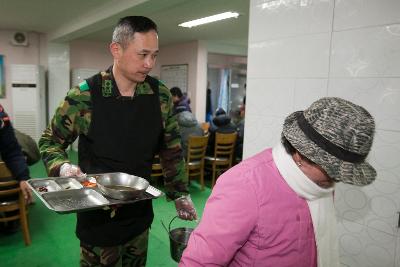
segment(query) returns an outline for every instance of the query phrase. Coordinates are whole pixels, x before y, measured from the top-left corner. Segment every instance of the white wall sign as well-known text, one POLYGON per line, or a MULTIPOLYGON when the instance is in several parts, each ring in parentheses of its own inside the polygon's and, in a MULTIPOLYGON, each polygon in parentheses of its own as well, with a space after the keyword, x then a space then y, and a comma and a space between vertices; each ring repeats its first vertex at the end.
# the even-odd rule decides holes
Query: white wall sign
POLYGON ((188 92, 187 83, 188 85, 188 65, 186 64, 181 64, 179 65, 163 65, 161 66, 160 79, 168 88, 176 87, 180 88, 182 92, 188 92))

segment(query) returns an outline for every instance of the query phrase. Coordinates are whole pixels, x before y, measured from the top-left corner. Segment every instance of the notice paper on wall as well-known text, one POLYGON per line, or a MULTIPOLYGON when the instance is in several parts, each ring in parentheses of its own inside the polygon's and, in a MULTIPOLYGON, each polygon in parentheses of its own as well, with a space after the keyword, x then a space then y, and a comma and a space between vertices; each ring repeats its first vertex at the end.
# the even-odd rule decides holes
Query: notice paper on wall
POLYGON ((187 83, 188 85, 188 65, 186 64, 181 64, 177 65, 163 65, 161 66, 160 79, 169 89, 173 87, 178 87, 180 88, 182 92, 188 92, 187 83))

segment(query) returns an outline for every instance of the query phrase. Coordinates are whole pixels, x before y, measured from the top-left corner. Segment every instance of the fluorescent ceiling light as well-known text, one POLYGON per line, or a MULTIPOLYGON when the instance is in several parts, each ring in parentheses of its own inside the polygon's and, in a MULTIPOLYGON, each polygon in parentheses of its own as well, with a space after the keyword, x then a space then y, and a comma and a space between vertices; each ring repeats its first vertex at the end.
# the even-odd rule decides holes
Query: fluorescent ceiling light
POLYGON ((217 21, 230 18, 237 18, 239 15, 239 13, 235 12, 225 12, 223 13, 222 13, 206 17, 190 21, 179 24, 178 26, 191 28, 192 27, 200 25, 217 21))

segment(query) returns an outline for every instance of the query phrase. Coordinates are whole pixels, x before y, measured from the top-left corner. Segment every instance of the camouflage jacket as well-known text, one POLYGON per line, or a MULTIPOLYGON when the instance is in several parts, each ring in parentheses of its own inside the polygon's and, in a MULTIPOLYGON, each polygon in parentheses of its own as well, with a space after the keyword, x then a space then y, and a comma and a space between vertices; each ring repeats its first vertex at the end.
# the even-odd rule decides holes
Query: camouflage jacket
MULTIPOLYGON (((85 82, 79 86, 74 87, 68 91, 67 95, 56 110, 51 122, 43 134, 39 142, 39 148, 49 176, 58 176, 61 165, 66 162, 69 162, 65 149, 80 135, 87 135, 90 127, 92 107, 90 90, 85 82)), ((187 184, 187 176, 185 170, 185 163, 181 152, 180 135, 176 118, 173 114, 173 104, 171 95, 167 87, 160 83, 159 90, 160 103, 163 126, 163 143, 160 149, 160 157, 165 179, 166 193, 169 199, 175 199, 183 195, 188 193, 187 184)), ((109 94, 112 90, 112 75, 108 72, 101 72, 102 78, 102 88, 103 94, 109 94)), ((150 86, 147 82, 137 84, 135 95, 154 93, 150 86)))

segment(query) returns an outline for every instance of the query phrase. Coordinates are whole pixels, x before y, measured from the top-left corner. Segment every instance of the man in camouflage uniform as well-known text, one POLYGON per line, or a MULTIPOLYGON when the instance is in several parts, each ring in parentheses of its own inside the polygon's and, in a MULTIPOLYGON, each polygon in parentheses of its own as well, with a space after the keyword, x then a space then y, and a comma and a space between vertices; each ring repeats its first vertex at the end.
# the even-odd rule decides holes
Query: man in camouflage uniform
MULTIPOLYGON (((146 178, 150 177, 152 161, 155 154, 159 153, 165 176, 166 194, 168 198, 174 200, 179 217, 186 220, 197 219, 196 211, 188 193, 184 161, 182 156, 178 126, 175 118, 172 113, 173 104, 169 89, 148 74, 154 66, 158 50, 158 41, 157 26, 148 18, 136 16, 121 18, 114 30, 110 51, 114 59, 113 65, 107 70, 87 79, 77 87, 72 88, 56 111, 50 124, 39 141, 40 151, 50 176, 82 176, 87 173, 123 172, 146 178), (64 150, 79 136, 79 166, 71 165, 64 150)), ((117 207, 115 212, 108 210, 97 210, 77 213, 76 235, 80 239, 81 253, 81 266, 145 266, 149 228, 154 218, 151 199, 117 207)))

